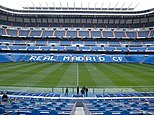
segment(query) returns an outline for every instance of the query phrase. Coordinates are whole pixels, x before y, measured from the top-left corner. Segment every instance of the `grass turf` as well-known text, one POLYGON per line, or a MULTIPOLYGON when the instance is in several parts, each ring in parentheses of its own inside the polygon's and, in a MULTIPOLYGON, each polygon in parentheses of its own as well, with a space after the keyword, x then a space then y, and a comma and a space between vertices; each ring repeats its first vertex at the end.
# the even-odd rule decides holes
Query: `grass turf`
POLYGON ((123 86, 142 86, 149 87, 154 86, 154 65, 142 64, 137 64, 115 63, 41 63, 37 62, 33 63, 19 62, 21 63, 1 63, 0 66, 0 85, 3 86, 26 86, 47 87, 76 87, 77 85, 82 86, 94 87, 123 86))

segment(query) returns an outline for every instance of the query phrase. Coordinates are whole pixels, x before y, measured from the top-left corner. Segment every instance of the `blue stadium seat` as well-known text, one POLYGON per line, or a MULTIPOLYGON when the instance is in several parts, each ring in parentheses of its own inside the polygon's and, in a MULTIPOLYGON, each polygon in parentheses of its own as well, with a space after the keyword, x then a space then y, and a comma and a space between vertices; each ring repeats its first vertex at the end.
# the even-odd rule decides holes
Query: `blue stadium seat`
POLYGON ((131 38, 136 38, 137 36, 136 35, 136 31, 126 31, 128 37, 131 38))
POLYGON ((103 31, 103 36, 106 38, 114 38, 112 31, 103 31))
POLYGON ((125 38, 126 37, 124 33, 124 31, 114 31, 116 39, 117 38, 125 38))
POLYGON ((130 111, 124 110, 120 113, 123 115, 130 115, 129 112, 130 111))
POLYGON ((58 112, 55 110, 51 110, 49 113, 49 115, 58 115, 58 112))
POLYGON ((91 33, 92 38, 102 38, 101 33, 101 31, 97 30, 92 30, 91 33))
POLYGON ((40 37, 41 35, 41 30, 32 30, 30 36, 32 37, 36 37, 34 36, 40 37))
POLYGON ((66 40, 64 41, 63 39, 61 42, 60 40, 60 45, 71 45, 71 41, 70 40, 66 40))
POLYGON ((0 45, 0 50, 4 49, 8 49, 6 45, 0 45))
POLYGON ((0 35, 6 35, 4 29, 2 28, 0 28, 0 35))
POLYGON ((43 37, 49 37, 53 36, 53 30, 44 30, 42 36, 43 37))
POLYGON ((72 41, 72 44, 83 44, 83 41, 79 41, 76 40, 72 41))
POLYGON ((98 46, 100 47, 92 46, 91 49, 93 51, 102 51, 102 47, 98 46))
POLYGON ((47 106, 46 105, 42 105, 40 109, 41 110, 48 110, 47 106))
POLYGON ((26 50, 26 46, 10 46, 8 47, 12 50, 26 50))
POLYGON ((51 48, 51 46, 41 46, 41 48, 39 49, 46 50, 50 50, 51 48))
POLYGON ((81 30, 79 32, 79 37, 85 38, 89 38, 89 31, 85 31, 81 30))
POLYGON ((18 109, 19 107, 19 105, 15 104, 13 104, 12 107, 12 109, 18 109))
POLYGON ((75 31, 68 30, 67 33, 66 37, 75 38, 77 37, 77 31, 73 30, 75 31))
POLYGON ((40 111, 37 109, 33 109, 32 111, 32 115, 40 115, 40 111))
POLYGON ((106 111, 102 114, 105 115, 112 115, 112 112, 110 111, 106 111))
POLYGON ((95 45, 95 41, 90 41, 86 40, 85 43, 85 45, 95 45))
POLYGON ((74 46, 66 46, 66 49, 67 51, 70 50, 76 51, 78 49, 74 46))
POLYGON ((138 37, 147 38, 148 38, 148 31, 138 31, 138 37))
POLYGON ((3 114, 5 111, 5 109, 1 107, 0 108, 0 114, 3 114))
POLYGON ((152 30, 150 34, 150 38, 154 38, 154 30, 152 30))
POLYGON ((46 43, 46 41, 44 40, 38 40, 37 39, 36 44, 41 45, 45 45, 46 43))
POLYGON ((56 37, 63 38, 64 36, 65 31, 63 30, 56 30, 54 36, 56 37))
POLYGON ((17 36, 17 31, 19 30, 13 29, 7 29, 8 33, 8 35, 13 36, 17 36))
POLYGON ((114 51, 116 49, 113 47, 104 47, 104 50, 109 51, 114 51))
POLYGON ((20 30, 19 35, 20 36, 24 36, 28 37, 30 30, 22 30, 24 29, 20 30))

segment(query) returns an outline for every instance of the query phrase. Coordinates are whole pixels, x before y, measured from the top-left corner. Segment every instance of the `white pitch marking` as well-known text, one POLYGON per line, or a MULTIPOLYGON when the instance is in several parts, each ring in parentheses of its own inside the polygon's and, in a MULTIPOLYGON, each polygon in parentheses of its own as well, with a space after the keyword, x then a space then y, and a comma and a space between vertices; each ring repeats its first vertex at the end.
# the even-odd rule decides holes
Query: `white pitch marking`
POLYGON ((78 62, 77 64, 77 87, 79 84, 79 73, 78 66, 78 62))

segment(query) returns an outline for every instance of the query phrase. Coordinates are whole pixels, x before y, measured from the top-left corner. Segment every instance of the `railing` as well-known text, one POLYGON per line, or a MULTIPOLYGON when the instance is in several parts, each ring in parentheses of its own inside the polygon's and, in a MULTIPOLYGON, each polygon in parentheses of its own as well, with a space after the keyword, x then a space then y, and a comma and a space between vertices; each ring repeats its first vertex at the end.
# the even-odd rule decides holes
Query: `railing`
MULTIPOLYGON (((120 93, 125 92, 154 92, 154 86, 112 86, 108 87, 88 87, 88 92, 91 93, 113 93, 120 92, 118 93, 122 92, 120 93)), ((8 91, 25 92, 23 91, 28 92, 45 92, 60 93, 65 93, 65 91, 66 87, 42 87, 44 86, 40 87, 26 87, 20 86, 16 87, 10 86, 0 86, 0 91, 8 91)), ((68 87, 69 93, 76 93, 77 89, 76 87, 68 87)), ((82 88, 83 87, 80 87, 80 92, 82 88)))
POLYGON ((89 111, 87 107, 83 107, 83 108, 85 115, 92 115, 90 111, 89 111))

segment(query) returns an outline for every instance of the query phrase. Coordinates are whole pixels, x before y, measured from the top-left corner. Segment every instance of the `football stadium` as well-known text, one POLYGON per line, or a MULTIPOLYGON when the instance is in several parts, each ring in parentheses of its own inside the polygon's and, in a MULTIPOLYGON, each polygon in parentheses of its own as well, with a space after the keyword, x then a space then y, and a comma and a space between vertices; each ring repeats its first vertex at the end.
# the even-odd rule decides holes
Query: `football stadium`
POLYGON ((138 0, 83 0, 74 1, 76 0, 4 0, 0 0, 0 115, 154 115, 154 6, 153 8, 154 1, 138 0))

